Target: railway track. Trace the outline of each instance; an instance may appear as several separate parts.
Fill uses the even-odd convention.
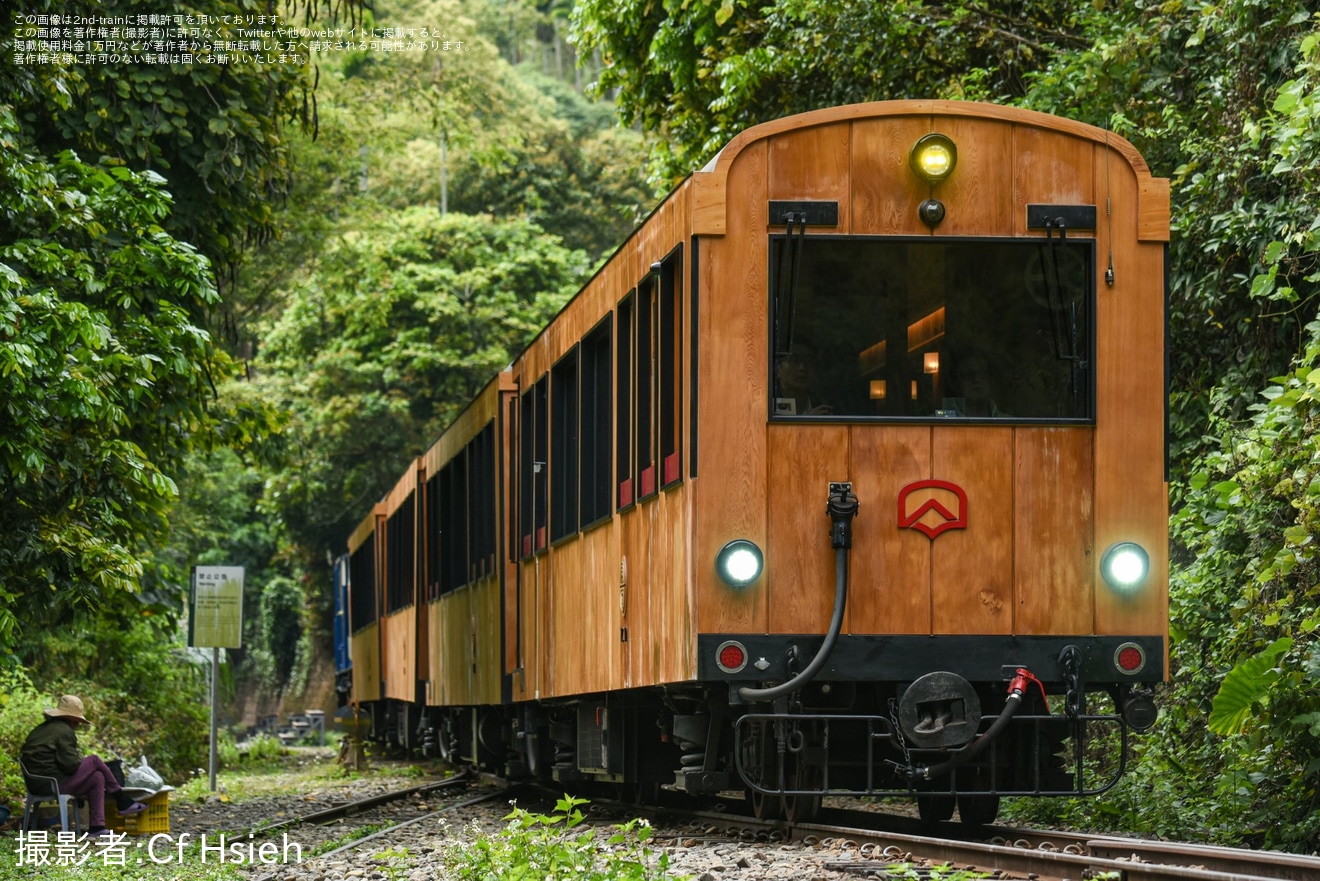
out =
[[[869,812],[836,810],[827,814],[828,823],[790,823],[758,820],[737,811],[733,801],[718,810],[689,810],[672,806],[653,808],[593,798],[587,821],[607,826],[624,817],[647,816],[656,831],[651,844],[691,860],[702,852],[727,854],[755,849],[763,861],[770,852],[777,864],[798,861],[804,867],[801,877],[892,877],[896,871],[929,877],[934,866],[949,865],[995,878],[1066,881],[1315,881],[1320,878],[1320,859],[1297,855],[1064,832],[988,827],[971,840],[966,829],[952,822],[918,834],[911,819]],[[397,851],[405,839],[416,850],[429,834],[426,822],[448,815],[454,825],[466,826],[474,812],[484,811],[488,822],[513,797],[530,810],[548,812],[560,793],[537,786],[494,787],[489,780],[481,781],[486,791],[464,798],[459,795],[479,778],[466,775],[457,776],[338,805],[264,826],[252,833],[261,839],[290,829],[322,826],[347,820],[372,822],[372,812],[388,803],[448,793],[445,803],[437,808],[399,821],[314,856],[325,865],[348,859],[373,859],[368,851]],[[753,878],[757,867],[744,860],[751,875],[735,870],[709,878]]]
[[[895,817],[865,812],[835,812],[835,820],[843,813],[847,822],[790,824],[780,821],[759,821],[739,813],[694,811],[686,829],[672,833],[672,841],[712,841],[717,836],[727,841],[779,840],[840,847],[858,858],[824,863],[827,868],[848,873],[885,875],[887,863],[949,864],[999,877],[1077,880],[1103,878],[1119,881],[1315,881],[1320,878],[1320,858],[1272,852],[1064,832],[987,827],[976,840],[969,840],[968,831],[952,823],[923,834],[877,828],[877,819],[887,823]],[[657,840],[665,840],[671,833],[658,833]],[[685,813],[669,810],[673,817]]]

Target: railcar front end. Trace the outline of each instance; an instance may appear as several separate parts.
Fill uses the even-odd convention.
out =
[[[811,814],[823,793],[918,793],[926,817],[993,820],[999,796],[1101,792],[1121,775],[1127,734],[1154,724],[1153,685],[1165,678],[1167,622],[1167,490],[1164,471],[1164,247],[1168,232],[1167,183],[1153,178],[1130,145],[1103,131],[1038,114],[962,103],[898,103],[817,112],[754,129],[732,142],[698,182],[724,209],[699,219],[704,292],[711,323],[700,347],[722,361],[702,384],[700,428],[715,414],[740,442],[703,431],[697,540],[698,681],[727,690],[731,735],[726,752],[762,813]],[[703,755],[679,774],[679,786],[694,791],[726,784]],[[1111,760],[1082,761],[1092,743],[1112,744]]]

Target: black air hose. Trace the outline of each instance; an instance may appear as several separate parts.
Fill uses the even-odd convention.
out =
[[[770,701],[798,690],[810,682],[829,659],[842,626],[847,598],[848,568],[848,552],[851,547],[851,523],[858,510],[858,500],[851,492],[851,483],[831,484],[826,513],[831,517],[831,542],[836,551],[836,588],[832,618],[824,640],[813,659],[800,673],[779,685],[766,688],[743,686],[738,689],[739,698],[750,702]]]
[[[758,688],[743,686],[738,689],[739,697],[747,701],[769,701],[800,689],[809,683],[824,665],[831,654],[841,628],[846,604],[848,558],[846,549],[838,549],[836,553],[836,587],[833,616],[824,640],[813,659],[800,673],[779,685],[767,688]]]

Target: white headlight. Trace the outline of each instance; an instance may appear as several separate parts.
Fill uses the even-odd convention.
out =
[[[1145,580],[1149,571],[1149,556],[1141,546],[1132,542],[1121,542],[1110,547],[1103,556],[1101,562],[1101,573],[1106,582],[1112,587],[1119,590],[1127,590],[1139,587]]]
[[[730,542],[723,547],[716,558],[716,568],[719,575],[725,582],[734,587],[745,587],[757,580],[763,568],[763,555],[759,548],[751,541],[739,539]]]

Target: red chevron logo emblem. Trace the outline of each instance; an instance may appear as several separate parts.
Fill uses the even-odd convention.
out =
[[[960,486],[948,481],[932,479],[914,482],[902,488],[898,496],[898,525],[900,529],[907,528],[915,529],[933,540],[946,531],[954,529],[965,529],[967,525],[968,503],[965,491]]]

